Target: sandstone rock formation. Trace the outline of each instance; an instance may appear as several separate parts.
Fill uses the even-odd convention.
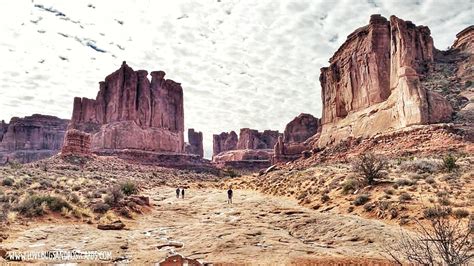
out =
[[[301,157],[303,152],[312,148],[311,143],[307,140],[312,137],[321,129],[320,124],[320,120],[309,114],[302,113],[286,125],[285,130],[282,137],[279,138],[278,141],[274,147],[274,155],[272,159],[272,163],[285,162],[293,160]]]
[[[203,141],[203,136],[202,132],[197,132],[193,129],[188,129],[188,143],[186,143],[185,149],[186,153],[190,154],[194,154],[199,156],[202,157],[204,156]]]
[[[71,129],[67,131],[64,142],[64,144],[61,151],[61,155],[64,156],[70,155],[87,156],[91,154],[91,138],[90,134],[74,129]]]
[[[165,73],[161,71],[151,72],[151,83],[147,77],[147,71],[141,70],[135,71],[124,62],[118,70],[106,77],[105,81],[100,83],[100,89],[95,100],[84,98],[75,98],[72,119],[69,127],[91,134],[91,147],[94,152],[129,149],[134,150],[158,152],[184,153],[184,126],[183,93],[180,84],[173,81],[164,79]]]
[[[423,26],[415,26],[411,21],[404,21],[394,16],[390,16],[390,21],[379,15],[372,15],[368,25],[353,32],[330,60],[330,66],[321,69],[320,79],[322,90],[323,107],[321,136],[318,142],[319,146],[336,143],[348,137],[369,137],[381,132],[385,132],[402,128],[412,125],[433,123],[450,121],[453,110],[448,101],[438,94],[427,90],[420,85],[420,76],[427,74],[434,59],[434,51],[433,42],[428,28]]]
[[[23,118],[13,117],[7,125],[3,120],[0,124],[0,164],[15,160],[21,163],[26,163],[52,156],[57,153],[61,148],[66,130],[69,121],[52,116],[35,114]]]
[[[273,148],[282,134],[277,131],[271,130],[265,130],[262,132],[244,127],[240,132],[239,138],[233,130],[229,133],[225,132],[213,136],[213,162],[219,167],[223,168],[227,167],[232,168],[256,169],[270,166],[270,161],[273,155]]]
[[[222,152],[236,149],[238,141],[238,137],[236,133],[233,131],[229,132],[231,133],[223,132],[218,135],[213,135],[213,155],[216,155]]]

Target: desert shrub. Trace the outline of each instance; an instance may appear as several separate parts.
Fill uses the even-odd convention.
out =
[[[81,190],[81,186],[79,185],[74,185],[72,188],[73,191],[77,191]]]
[[[404,265],[403,260],[415,265],[469,265],[474,255],[474,249],[472,238],[472,229],[469,224],[464,223],[459,220],[454,220],[449,219],[449,214],[451,210],[444,207],[437,206],[429,209],[433,215],[425,216],[429,221],[428,225],[421,223],[417,220],[415,220],[416,225],[415,234],[401,233],[400,240],[393,244],[389,244],[384,247],[385,253],[400,265]]]
[[[387,161],[383,157],[375,155],[370,153],[360,155],[354,162],[353,167],[354,171],[358,172],[367,182],[369,185],[373,184],[375,180],[383,177],[383,170],[387,168]]]
[[[22,164],[15,160],[12,160],[8,162],[9,167],[14,170],[18,170],[22,168],[23,166]]]
[[[75,193],[70,193],[67,197],[68,200],[75,204],[79,203],[80,201],[80,197]]]
[[[128,180],[130,181],[126,181],[121,184],[120,183],[120,188],[123,193],[124,194],[128,196],[128,195],[137,194],[138,192],[138,190],[136,184],[132,181]]]
[[[355,204],[353,205],[359,206],[364,204],[368,202],[370,199],[369,195],[365,194],[360,194],[362,195],[357,196],[353,203]]]
[[[399,199],[401,201],[408,201],[412,199],[412,197],[409,193],[405,192],[404,192],[400,194]]]
[[[325,194],[324,193],[321,197],[321,202],[325,203],[326,202],[330,200],[330,199],[329,195]]]
[[[31,195],[19,203],[15,210],[19,212],[19,214],[29,217],[40,216],[44,214],[44,210],[43,206],[45,206],[50,210],[54,212],[61,212],[64,208],[70,210],[73,208],[68,202],[61,198],[53,196],[45,195]]]
[[[91,209],[92,209],[93,212],[98,213],[105,213],[112,207],[109,204],[100,202],[93,205]]]
[[[388,210],[391,205],[392,204],[388,201],[380,201],[378,205],[379,209],[383,211]]]
[[[239,173],[232,169],[226,169],[225,172],[226,175],[232,178],[238,177],[240,176]]]
[[[452,172],[458,168],[458,165],[456,164],[457,160],[457,158],[450,154],[443,158],[443,168],[448,172]]]
[[[385,188],[384,193],[388,195],[393,195],[395,191],[392,189],[386,189]]]
[[[374,204],[370,203],[365,203],[363,207],[366,212],[369,212],[373,210],[375,206]]]
[[[7,178],[9,177],[5,178],[2,180],[2,185],[5,186],[13,186],[14,182],[15,181],[11,178]]]
[[[452,214],[453,214],[454,217],[458,219],[467,218],[470,214],[468,210],[462,209],[458,209],[454,210]]]
[[[448,216],[452,213],[452,209],[448,207],[435,206],[433,207],[429,207],[424,209],[423,212],[423,217],[429,220],[434,219],[439,217],[443,217]]]
[[[114,206],[116,205],[123,199],[124,195],[120,187],[118,186],[113,186],[104,198],[104,203],[111,205],[109,206]]]
[[[439,170],[439,166],[440,167],[438,162],[432,159],[417,159],[419,160],[407,161],[403,162],[400,167],[402,170],[407,171],[419,173],[433,173]]]
[[[444,206],[448,206],[452,204],[451,203],[448,197],[440,197],[442,198],[438,198],[438,203]]]
[[[42,188],[47,188],[52,187],[52,182],[50,180],[44,179],[39,182]]]
[[[436,181],[433,179],[435,178],[429,177],[425,179],[425,182],[428,184],[434,184]]]
[[[342,192],[343,194],[347,194],[351,192],[353,192],[359,188],[359,183],[357,180],[353,179],[347,179],[349,180],[345,180],[342,185]]]
[[[399,186],[410,186],[414,184],[414,182],[407,179],[402,179],[404,178],[396,180],[396,184]]]

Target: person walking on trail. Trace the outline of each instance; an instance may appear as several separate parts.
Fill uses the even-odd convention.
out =
[[[184,199],[185,193],[185,189],[183,188],[182,187],[181,192],[182,199]]]
[[[180,189],[179,186],[176,190],[176,196],[179,200],[180,193]]]
[[[228,200],[228,204],[232,204],[232,200],[233,194],[232,187],[229,187],[228,192],[227,190]]]

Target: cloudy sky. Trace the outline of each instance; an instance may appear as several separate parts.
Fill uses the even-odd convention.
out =
[[[133,69],[164,70],[169,78],[182,83],[185,95],[185,125],[204,132],[206,155],[210,155],[212,148],[212,134],[247,127],[258,129],[283,129],[287,122],[300,113],[307,112],[319,117],[321,112],[319,71],[352,30],[367,24],[371,14],[379,13],[387,17],[393,14],[401,18],[430,27],[437,48],[444,49],[453,43],[456,33],[473,23],[473,0],[440,1],[430,0],[397,1],[363,0],[330,1],[326,0],[202,0],[164,1],[148,0],[112,1],[16,0],[2,2],[0,13],[0,119],[8,120],[13,116],[23,116],[38,113],[54,115],[64,118],[71,118],[73,96],[95,98],[99,81],[118,68],[124,59]]]

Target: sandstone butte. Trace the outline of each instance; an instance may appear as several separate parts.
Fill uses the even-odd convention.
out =
[[[36,114],[22,118],[13,117],[8,124],[3,121],[0,122],[0,164],[16,161],[22,163],[26,163],[52,156],[60,151],[69,120],[57,118],[58,117]]]
[[[183,91],[179,83],[164,78],[166,72],[160,71],[151,72],[151,81],[147,78],[148,72],[144,70],[135,71],[124,62],[118,70],[106,77],[104,81],[99,83],[100,87],[96,99],[81,98],[75,97],[72,117],[63,149],[64,154],[77,153],[114,153],[126,150],[131,151],[153,152],[174,155],[185,153],[184,128]],[[188,132],[191,142],[188,151],[202,157],[202,133],[192,130]]]
[[[213,135],[213,163],[219,167],[252,168],[266,167],[270,165],[270,161],[273,154],[273,148],[282,134],[274,130],[264,130],[262,133],[257,130],[246,128],[241,128],[239,138],[233,130],[229,133],[225,132],[217,135]]]
[[[322,100],[323,104],[321,133],[317,145],[321,147],[341,141],[349,137],[369,137],[379,133],[395,130],[414,125],[449,122],[453,113],[453,109],[448,101],[439,94],[428,90],[421,86],[420,77],[428,73],[433,62],[435,50],[429,28],[424,26],[417,26],[410,22],[391,16],[389,20],[379,15],[371,15],[369,25],[359,28],[348,36],[346,40],[329,61],[331,66],[321,69],[320,79],[322,90]]]
[[[274,154],[272,159],[272,163],[284,162],[291,161],[300,157],[304,151],[312,149],[312,143],[311,141],[314,137],[321,130],[320,119],[316,118],[310,114],[302,113],[286,125],[283,135],[279,137],[274,149]]]

